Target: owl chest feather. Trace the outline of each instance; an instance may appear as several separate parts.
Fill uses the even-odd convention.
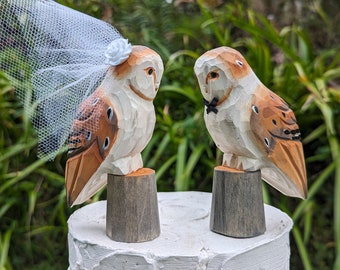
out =
[[[215,114],[208,113],[210,114],[205,114],[205,122],[211,136],[217,146],[222,152],[227,153],[231,153],[235,154],[240,155],[248,151],[243,147],[245,144],[241,135],[239,131],[239,126],[235,125],[234,121],[225,114],[223,115],[227,116],[222,119]],[[217,113],[223,113],[223,111]]]
[[[217,146],[222,152],[238,156],[242,156],[251,158],[255,158],[259,156],[259,152],[258,149],[250,138],[252,137],[250,126],[250,121],[251,107],[250,100],[242,100],[240,97],[230,102],[227,101],[217,108],[219,112],[215,113],[211,112],[209,113],[205,113],[204,117],[207,128]]]
[[[134,97],[132,98],[125,94],[121,94],[113,96],[113,101],[117,116],[118,121],[117,123],[118,127],[117,142],[110,151],[110,156],[114,159],[118,159],[127,155],[133,155],[141,152],[150,140],[155,124],[155,114],[152,102],[142,100],[138,97]]]

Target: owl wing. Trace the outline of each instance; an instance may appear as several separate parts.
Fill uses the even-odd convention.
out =
[[[67,200],[69,205],[73,204],[82,190],[89,182],[89,181],[109,153],[116,139],[118,131],[117,119],[117,115],[112,104],[103,94],[103,89],[98,88],[93,94],[83,101],[73,122],[72,129],[69,138],[69,149],[65,175],[67,196]],[[98,191],[105,183],[100,183],[97,190]],[[93,192],[86,197],[90,197],[95,193]]]
[[[300,132],[293,112],[282,98],[263,86],[259,86],[256,90],[252,99],[251,109],[250,124],[251,130],[255,137],[257,145],[262,149],[269,160],[273,163],[273,167],[262,170],[262,175],[265,181],[266,181],[283,193],[289,196],[305,198],[307,194],[307,185],[305,164],[302,144],[300,140]]]

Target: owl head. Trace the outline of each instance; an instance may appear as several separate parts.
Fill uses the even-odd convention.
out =
[[[247,78],[247,76],[252,74],[252,71],[249,65],[242,55],[237,51],[228,47],[218,47],[220,48],[213,49],[205,53],[197,59],[194,68],[195,73],[198,79],[199,85],[204,99],[210,102],[215,98],[219,102],[226,100],[232,91],[240,84],[243,79]]]
[[[163,63],[160,57],[156,52],[149,48],[144,46],[137,45],[132,47],[132,51],[129,57],[126,61],[119,65],[114,67],[111,67],[111,71],[116,79],[120,80],[124,80],[130,90],[135,94],[141,98],[148,101],[152,101],[155,97],[158,91],[160,83],[164,68],[163,67]]]

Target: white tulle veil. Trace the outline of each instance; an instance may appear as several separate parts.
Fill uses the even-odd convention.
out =
[[[66,145],[74,117],[81,102],[89,96],[102,81],[110,65],[118,65],[127,59],[131,51],[131,46],[114,27],[105,22],[69,8],[50,0],[0,0],[0,69],[7,74],[25,108],[25,112],[31,117],[39,138],[38,157],[53,159],[60,150]]]

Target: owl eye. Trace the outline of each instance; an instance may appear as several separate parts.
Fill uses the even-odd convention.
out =
[[[208,80],[217,80],[215,79],[219,78],[219,73],[215,71],[213,71],[209,73],[208,74],[206,78],[206,82],[208,85]]]
[[[211,72],[209,73],[210,77],[210,78],[215,79],[219,77],[219,74],[216,72]]]
[[[239,60],[234,61],[241,67],[243,67],[243,62]]]
[[[113,115],[113,111],[111,107],[109,107],[107,111],[107,116],[109,120],[111,120]]]
[[[153,69],[155,68],[150,67],[146,69],[146,71],[148,75],[152,75],[155,70]]]
[[[99,99],[97,96],[93,101],[92,105],[94,106],[95,105],[98,103]]]
[[[86,140],[91,140],[92,134],[90,131],[88,132],[87,132],[86,136]]]
[[[110,141],[109,137],[106,137],[104,142],[103,144],[103,148],[105,151],[108,147],[110,143]]]
[[[268,138],[264,138],[264,142],[267,147],[269,148],[270,147],[270,143]]]

